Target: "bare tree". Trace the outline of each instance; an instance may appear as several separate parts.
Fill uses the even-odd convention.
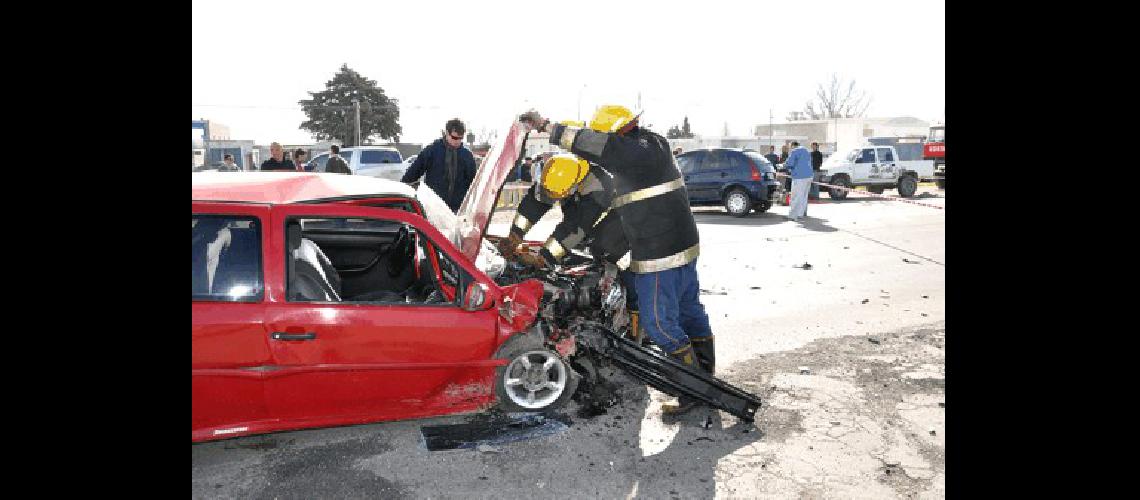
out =
[[[823,83],[818,85],[816,96],[805,104],[804,112],[807,118],[815,120],[819,119],[860,117],[864,115],[872,100],[865,91],[857,91],[854,78],[845,85],[834,72],[826,89]]]

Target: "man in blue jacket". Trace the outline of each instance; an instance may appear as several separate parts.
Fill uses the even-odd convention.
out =
[[[446,122],[443,137],[437,140],[420,152],[416,159],[408,168],[400,181],[411,184],[424,176],[426,184],[434,190],[447,204],[453,212],[457,211],[471,184],[476,172],[476,164],[473,153],[462,145],[465,126],[461,120],[455,118]]]
[[[814,175],[810,153],[796,141],[790,143],[793,148],[784,164],[792,178],[790,207],[788,217],[795,222],[806,216],[808,192]]]

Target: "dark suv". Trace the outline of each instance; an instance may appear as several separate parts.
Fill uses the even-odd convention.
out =
[[[714,205],[723,204],[729,213],[739,217],[747,215],[752,209],[762,213],[768,210],[777,199],[783,187],[776,179],[773,165],[758,152],[744,149],[715,148],[692,150],[676,157],[678,166],[684,178],[691,206]]]

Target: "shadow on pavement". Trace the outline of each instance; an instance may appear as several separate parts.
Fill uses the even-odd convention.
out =
[[[752,213],[743,217],[737,217],[730,215],[726,212],[700,212],[694,211],[693,214],[697,223],[706,224],[732,225],[739,226],[765,226],[789,222],[783,215],[768,213]]]
[[[817,218],[809,214],[803,217],[800,222],[800,225],[806,229],[818,232],[835,232],[839,230],[827,223],[827,219]]]

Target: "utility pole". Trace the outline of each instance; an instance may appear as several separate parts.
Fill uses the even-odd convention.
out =
[[[769,113],[769,144],[770,146],[773,142],[773,119],[772,108],[770,108]]]
[[[358,147],[361,145],[360,126],[360,105],[359,100],[354,98],[352,101],[355,118],[354,123],[355,132],[354,135],[354,146]]]
[[[578,99],[578,108],[577,121],[581,121],[581,110],[580,112],[581,107],[582,91],[588,86],[584,83],[579,90]]]

